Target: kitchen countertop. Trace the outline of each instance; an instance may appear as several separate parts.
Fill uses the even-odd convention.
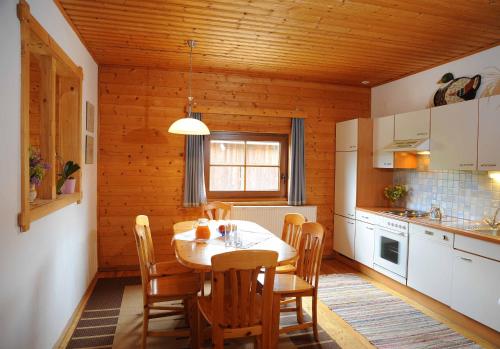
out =
[[[443,217],[443,221],[434,220],[427,217],[408,217],[396,216],[383,211],[394,210],[394,208],[380,207],[357,207],[357,209],[371,213],[398,220],[421,225],[461,235],[494,243],[500,244],[500,235],[497,235],[479,232],[471,230],[466,230],[461,227],[477,224],[479,222],[451,217]]]

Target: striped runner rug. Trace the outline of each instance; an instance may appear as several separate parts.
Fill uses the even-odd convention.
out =
[[[68,349],[84,348],[117,349],[126,349],[139,348],[142,330],[142,290],[139,278],[110,278],[98,280],[73,334],[67,346]],[[311,330],[298,331],[280,336],[279,349],[311,349],[315,348],[332,349],[339,349],[338,344],[320,326],[319,330],[320,342],[316,343]],[[148,339],[148,349],[162,348],[177,349],[190,349],[189,338],[154,337]],[[150,329],[156,329],[181,328],[186,326],[182,316],[150,320]],[[232,340],[225,345],[225,349],[249,349],[254,347],[252,341]],[[294,313],[283,313],[280,322],[281,326],[297,323]],[[305,321],[310,321],[309,315],[304,314]],[[211,344],[207,343],[205,348],[209,348]]]
[[[354,274],[334,274],[320,276],[318,295],[321,301],[353,327],[357,331],[370,341],[374,346],[384,349],[444,349],[481,348],[481,347],[443,324],[419,311],[401,299],[387,292],[376,287],[364,279]]]

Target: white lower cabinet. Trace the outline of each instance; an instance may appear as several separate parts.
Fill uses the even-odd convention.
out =
[[[409,229],[410,234],[409,239],[408,273],[407,278],[407,285],[418,291],[423,293],[445,304],[450,305],[451,301],[451,294],[453,263],[453,234],[413,224],[410,224]]]
[[[373,269],[374,243],[374,225],[360,221],[356,221],[355,237],[355,241],[354,245],[355,251],[354,256],[355,260]]]
[[[451,307],[456,310],[479,322],[500,332],[500,262],[489,259],[457,250],[455,250],[454,257],[452,293]]]
[[[355,240],[355,220],[341,216],[335,214],[334,219],[334,250],[339,253],[343,255],[352,259],[354,258]]]

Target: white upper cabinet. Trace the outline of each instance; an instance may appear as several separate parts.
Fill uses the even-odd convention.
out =
[[[400,140],[423,139],[429,138],[430,132],[430,109],[421,110],[400,114],[395,114],[395,127],[394,140]]]
[[[489,97],[479,99],[479,127],[478,150],[478,170],[500,170],[500,144],[499,140],[500,134],[500,95]]]
[[[394,168],[394,154],[391,152],[384,151],[384,148],[392,143],[394,139],[394,122],[395,118],[394,114],[389,116],[373,118],[373,167],[378,168]]]
[[[356,206],[357,169],[357,152],[336,152],[335,173],[335,214],[350,218],[355,220]]]
[[[443,169],[448,170],[475,170],[477,166],[478,124],[478,99],[469,101],[431,108],[430,169],[437,170]]]
[[[354,119],[352,120],[345,121],[336,124],[336,151],[356,151],[358,142],[358,119]]]

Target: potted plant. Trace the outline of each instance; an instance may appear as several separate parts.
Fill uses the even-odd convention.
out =
[[[34,202],[37,196],[36,188],[40,185],[45,175],[47,170],[50,168],[49,164],[45,162],[41,156],[39,149],[30,146],[29,151],[30,185],[29,202]]]
[[[406,185],[397,184],[395,185],[390,185],[386,187],[385,186],[384,193],[385,197],[391,202],[392,206],[397,206],[396,203],[403,199],[407,194],[408,192]]]
[[[57,182],[57,194],[72,194],[75,190],[76,180],[72,175],[80,169],[80,166],[76,163],[72,161],[67,161],[63,167],[62,171],[59,175],[59,178]]]

